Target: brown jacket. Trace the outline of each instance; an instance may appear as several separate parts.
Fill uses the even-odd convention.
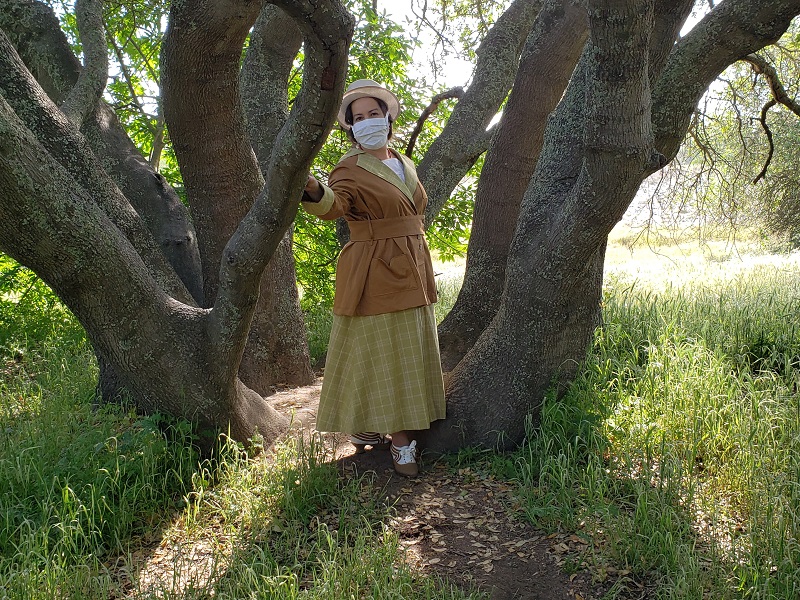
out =
[[[423,233],[423,216],[428,197],[418,179],[412,160],[391,151],[404,165],[406,183],[378,159],[360,149],[354,149],[343,156],[329,176],[329,186],[323,186],[323,196],[320,202],[303,202],[303,209],[327,221],[344,216],[351,230],[351,239],[342,250],[338,260],[335,298],[333,312],[338,315],[357,316],[382,314],[432,304],[437,298],[431,258]]]

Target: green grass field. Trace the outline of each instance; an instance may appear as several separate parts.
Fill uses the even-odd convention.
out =
[[[648,597],[681,599],[800,598],[800,370],[800,264],[797,256],[765,254],[756,245],[734,248],[724,243],[649,245],[617,235],[608,252],[603,328],[597,331],[588,364],[563,398],[545,400],[541,425],[515,454],[465,453],[458,459],[515,484],[521,517],[548,531],[575,532],[588,541],[583,552],[570,557],[566,567],[572,571],[589,569],[599,583],[609,576],[614,582],[606,598]],[[240,446],[222,440],[215,460],[200,460],[192,448],[190,427],[157,415],[142,419],[120,406],[93,408],[95,360],[78,324],[39,281],[4,258],[0,275],[0,599],[89,598],[465,598],[470,596],[449,584],[414,571],[404,560],[396,533],[387,525],[392,509],[379,503],[369,477],[340,479],[319,440],[285,442],[273,453],[274,460],[249,459]],[[152,540],[167,544],[190,543],[204,553],[203,569],[190,568],[191,560],[173,558],[168,582],[118,568]],[[316,355],[322,354],[329,318],[309,321]],[[458,283],[446,281],[439,310],[454,302]]]

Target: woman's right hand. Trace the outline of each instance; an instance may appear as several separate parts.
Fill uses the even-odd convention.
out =
[[[319,202],[322,198],[323,194],[323,190],[321,185],[318,180],[317,181],[310,173],[308,176],[308,180],[304,188],[304,193],[309,196],[312,202]]]

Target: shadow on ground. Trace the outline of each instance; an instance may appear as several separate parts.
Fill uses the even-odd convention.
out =
[[[583,541],[575,535],[555,534],[548,535],[536,529],[520,515],[511,485],[470,467],[457,468],[442,460],[424,462],[419,476],[411,479],[395,474],[389,451],[374,449],[358,455],[344,436],[326,435],[326,441],[331,445],[337,466],[344,478],[372,475],[375,492],[395,509],[391,525],[398,534],[409,563],[421,572],[439,576],[466,589],[478,589],[490,593],[491,600],[587,600],[601,598],[608,589],[608,585],[593,585],[589,573],[584,571],[569,574],[564,571],[565,558],[580,552]],[[308,430],[313,430],[321,385],[320,379],[314,386],[280,391],[269,400],[281,412],[294,414],[295,421]]]

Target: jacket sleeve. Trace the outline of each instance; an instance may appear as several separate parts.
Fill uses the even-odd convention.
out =
[[[350,211],[357,195],[357,185],[353,178],[351,169],[343,166],[337,166],[331,173],[328,186],[321,183],[323,195],[319,202],[302,202],[303,208],[308,212],[324,220],[331,220],[339,218]]]

